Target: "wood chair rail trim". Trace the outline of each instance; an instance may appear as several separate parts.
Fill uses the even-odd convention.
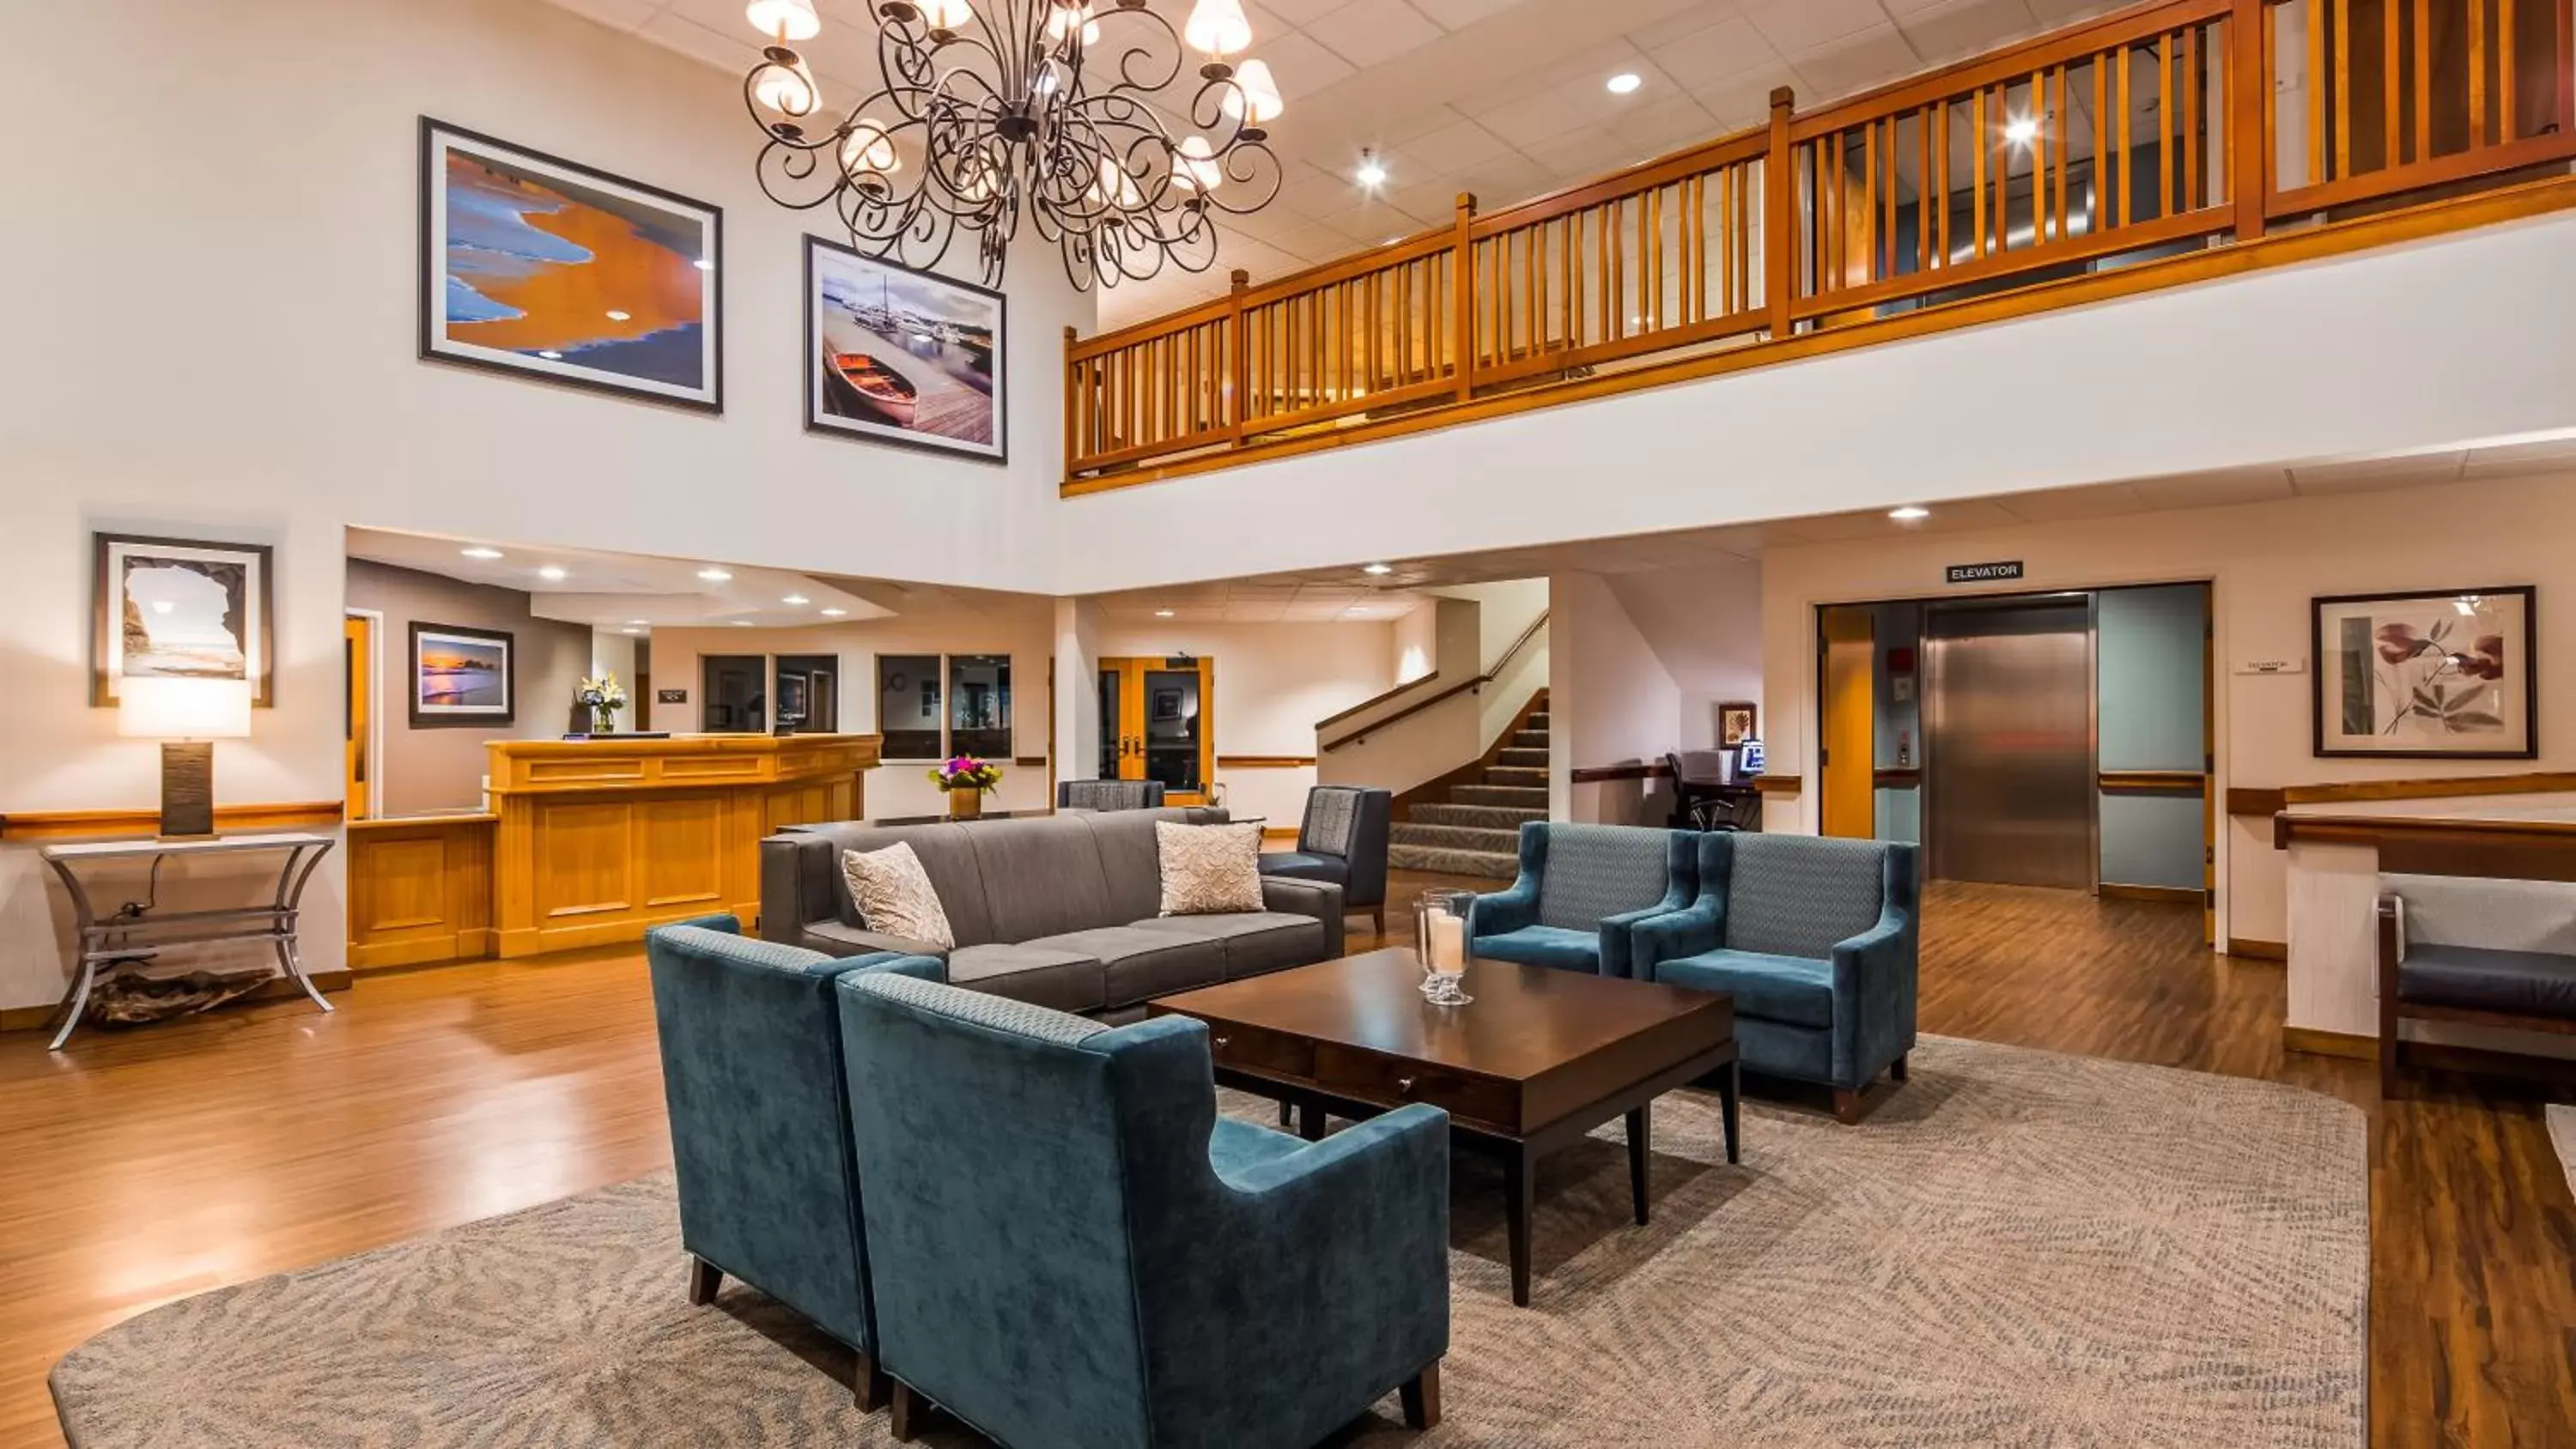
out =
[[[123,809],[11,812],[0,816],[0,840],[29,841],[154,835],[160,820],[158,809]],[[214,813],[217,832],[231,832],[336,826],[344,821],[344,805],[340,801],[218,805]]]

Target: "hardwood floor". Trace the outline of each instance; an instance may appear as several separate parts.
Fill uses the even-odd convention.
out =
[[[629,1178],[668,1163],[648,992],[639,952],[615,951],[362,977],[327,1019],[293,1003],[264,1004],[125,1034],[85,1034],[58,1057],[31,1031],[0,1037],[0,1445],[60,1445],[43,1379],[53,1359],[101,1327],[177,1297]],[[2417,1075],[2414,1098],[2381,1111],[2366,1063],[2281,1052],[2282,965],[2217,957],[2198,946],[2196,910],[2009,888],[1937,885],[1926,896],[1921,1027],[1932,1032],[2287,1081],[2344,1098],[2373,1112],[2372,1442],[2386,1449],[2576,1445],[2576,1214],[2538,1114],[2552,1090],[2491,1078]],[[1428,885],[1462,883],[1401,874],[1390,894],[1400,903]],[[1394,908],[1389,936],[1410,939],[1409,913]],[[1358,917],[1352,950],[1377,943]]]

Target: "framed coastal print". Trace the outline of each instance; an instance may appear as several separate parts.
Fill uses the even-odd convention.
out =
[[[112,706],[122,699],[122,680],[139,677],[182,677],[250,681],[255,706],[274,704],[271,547],[264,545],[192,541],[101,532],[94,534],[91,704]]]
[[[849,248],[811,236],[806,238],[805,419],[809,431],[882,441],[999,462],[1006,461],[1006,299],[996,291],[863,256]]]
[[[506,632],[412,621],[409,627],[411,688],[410,721],[414,727],[445,725],[509,725],[514,719],[514,665],[513,636]]]
[[[2313,600],[2314,753],[2318,756],[2529,759],[2537,756],[2534,591],[2529,585],[2379,595],[2322,597]]]
[[[720,208],[423,117],[421,125],[420,355],[500,371],[721,412],[722,218]]]

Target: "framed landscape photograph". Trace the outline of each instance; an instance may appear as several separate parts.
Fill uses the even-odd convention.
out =
[[[420,356],[721,412],[721,210],[711,205],[425,118],[421,122]]]
[[[2509,586],[2467,590],[2325,597],[2312,600],[2314,752],[2317,756],[2528,759],[2537,756],[2534,587]]]
[[[110,707],[122,699],[122,680],[138,677],[183,677],[250,681],[255,706],[274,704],[272,553],[270,546],[181,540],[101,532],[94,534],[91,704]]]
[[[414,727],[442,725],[507,725],[513,722],[515,690],[513,636],[506,632],[412,621],[409,627],[411,687],[409,720]]]
[[[882,441],[999,462],[1006,461],[1006,301],[1000,292],[863,256],[847,247],[810,236],[806,238],[805,419],[809,431]]]

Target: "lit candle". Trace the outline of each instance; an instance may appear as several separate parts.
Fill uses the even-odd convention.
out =
[[[1445,974],[1458,974],[1463,972],[1465,957],[1465,919],[1454,914],[1439,912],[1429,918],[1429,933],[1431,959],[1427,964],[1430,969]]]

